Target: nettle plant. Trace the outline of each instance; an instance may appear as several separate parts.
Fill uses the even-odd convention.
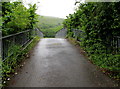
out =
[[[11,56],[9,57],[3,62],[2,63],[2,72],[3,80],[6,81],[8,77],[9,78],[10,77],[10,73],[14,73],[14,69],[16,68],[18,63],[20,60],[18,57],[19,54],[20,56],[21,52],[21,47],[17,45],[9,47],[8,56]],[[12,56],[11,54],[12,52]],[[18,61],[18,59],[19,59],[19,60]]]

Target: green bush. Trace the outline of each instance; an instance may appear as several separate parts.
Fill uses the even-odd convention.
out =
[[[28,9],[20,2],[2,2],[2,35],[5,36],[11,34],[12,34],[26,30],[31,29],[33,29],[35,24],[36,24],[37,20],[37,14],[35,13],[36,9],[36,5],[35,4],[33,5],[29,5],[29,9]]]
[[[120,30],[119,32],[120,26],[120,22],[119,24],[120,18],[120,14],[119,10],[120,6],[120,2],[108,2],[110,3],[104,2],[89,2],[87,3],[83,3],[79,5],[74,14],[69,14],[71,15],[67,16],[67,20],[66,18],[63,23],[66,28],[68,29],[68,33],[67,37],[72,37],[76,39],[76,38],[80,40],[81,40],[80,44],[82,48],[86,51],[88,55],[93,62],[93,63],[106,70],[112,71],[114,75],[120,78],[120,72],[117,71],[120,71],[120,52],[116,53],[115,50],[114,46],[111,44],[113,41],[114,36],[120,36]],[[72,35],[75,33],[70,29],[76,29],[81,30],[85,33],[82,38],[75,35]]]

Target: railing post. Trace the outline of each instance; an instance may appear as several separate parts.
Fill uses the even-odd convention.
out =
[[[120,52],[120,36],[118,39],[118,52]]]
[[[117,45],[116,44],[117,47],[117,53],[118,51],[118,38],[116,38],[117,43],[116,41]]]
[[[2,40],[0,38],[0,62],[2,59]]]
[[[0,26],[0,78],[2,78],[2,70],[1,72],[2,68],[2,52],[3,54],[2,49],[2,29],[1,31],[2,28]],[[0,86],[2,83],[2,79],[0,79]],[[1,85],[0,87],[1,89]]]

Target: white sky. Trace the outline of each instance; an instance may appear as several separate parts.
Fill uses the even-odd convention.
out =
[[[75,6],[74,3],[75,5],[75,0],[23,0],[27,2],[25,3],[37,3],[38,10],[36,12],[40,15],[46,16],[50,16],[62,18],[66,18],[66,16],[68,16],[70,14],[74,13]],[[38,3],[39,2],[41,3]]]

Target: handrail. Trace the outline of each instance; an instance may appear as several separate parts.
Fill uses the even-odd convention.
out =
[[[11,48],[15,46],[13,45],[20,45],[18,46],[23,47],[27,45],[32,39],[32,37],[36,36],[34,35],[41,36],[42,35],[43,37],[43,34],[37,27],[36,29],[32,29],[34,30],[30,29],[20,32],[13,34],[8,35],[3,37],[0,37],[0,41],[2,41],[2,60],[4,61],[12,55],[12,53],[9,57],[8,53],[9,54],[13,52],[12,49],[9,53],[8,51],[10,48],[11,46]],[[39,32],[42,33],[42,34],[38,34]]]
[[[42,33],[44,32],[39,29],[39,28],[35,28]]]
[[[115,36],[113,37],[120,38],[120,36]]]
[[[25,31],[24,31],[17,33],[6,36],[0,38],[0,40],[3,39],[13,36],[14,36],[27,32],[31,30],[27,30]]]

